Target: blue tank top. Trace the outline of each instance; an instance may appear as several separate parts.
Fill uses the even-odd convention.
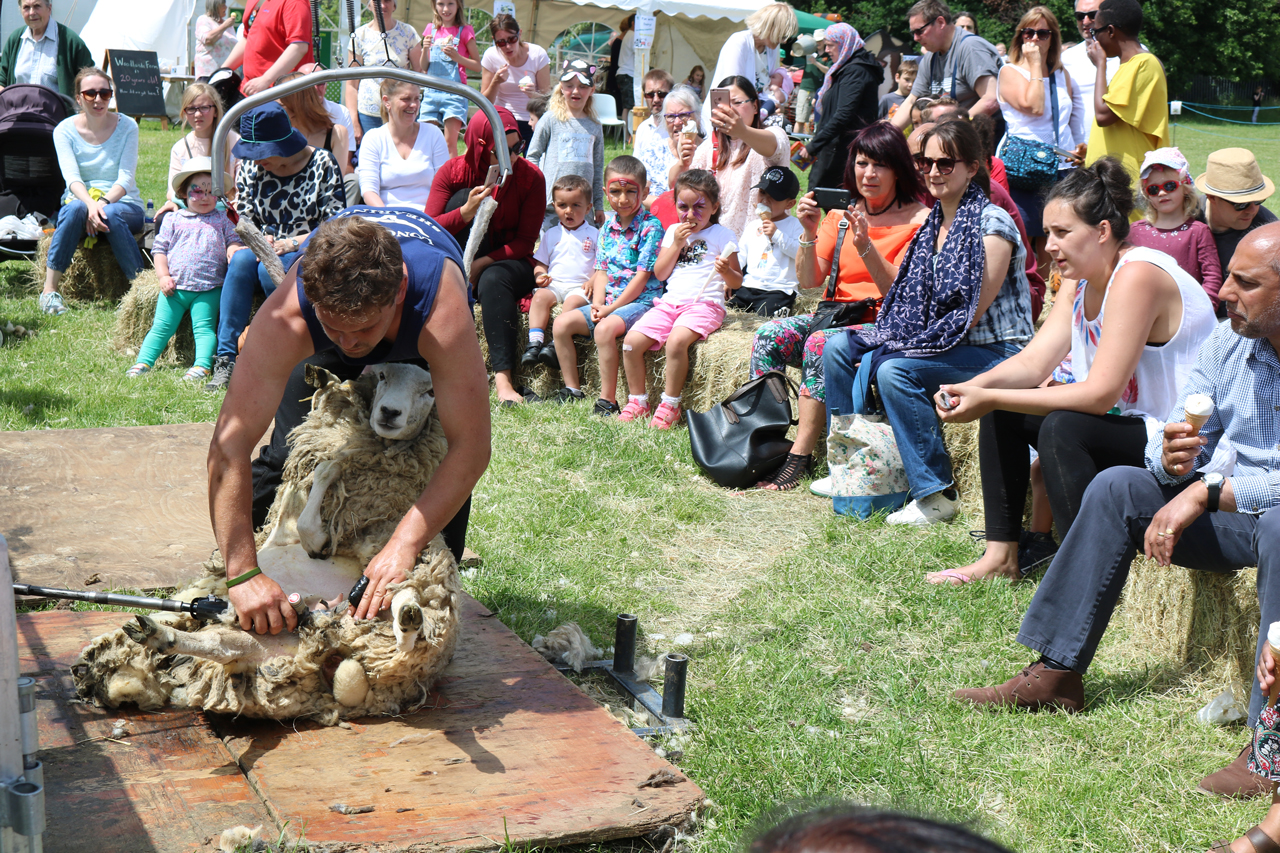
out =
[[[340,360],[353,365],[367,365],[421,358],[417,342],[434,304],[446,259],[454,261],[459,269],[463,269],[462,253],[455,239],[426,214],[409,208],[357,205],[343,210],[332,218],[358,216],[389,229],[398,239],[408,273],[408,285],[395,341],[382,340],[367,356],[354,358],[338,350]],[[304,291],[305,250],[311,238],[310,234],[300,248],[304,253],[296,284],[301,313],[307,325],[316,352],[337,349],[337,345],[325,333]],[[474,304],[474,298],[468,293],[469,306]]]

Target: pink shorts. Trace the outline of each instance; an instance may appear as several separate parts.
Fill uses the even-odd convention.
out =
[[[726,315],[725,308],[715,303],[701,302],[682,304],[670,304],[660,298],[655,301],[652,306],[631,329],[656,341],[649,351],[660,349],[677,326],[694,330],[704,340],[721,326]]]

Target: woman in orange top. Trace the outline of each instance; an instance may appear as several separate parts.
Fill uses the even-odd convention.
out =
[[[902,133],[883,121],[863,129],[851,143],[843,181],[852,198],[847,210],[833,210],[823,219],[812,192],[800,199],[796,214],[804,229],[797,260],[797,275],[802,288],[824,287],[824,299],[851,306],[864,301],[863,309],[843,318],[849,325],[874,322],[877,304],[893,283],[901,258],[930,209],[919,201],[925,192]],[[814,314],[772,320],[759,328],[754,341],[751,364],[752,378],[789,366],[801,368],[798,431],[790,453],[777,471],[758,484],[759,488],[784,491],[795,488],[812,466],[812,452],[827,418],[821,356],[827,335],[847,326],[814,330]],[[833,282],[831,271],[842,219],[848,223],[839,255],[839,267]]]

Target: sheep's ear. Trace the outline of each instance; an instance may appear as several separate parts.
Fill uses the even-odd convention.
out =
[[[305,368],[304,377],[306,382],[310,385],[318,389],[322,389],[337,381],[337,377],[333,374],[325,369],[312,364],[307,364]]]

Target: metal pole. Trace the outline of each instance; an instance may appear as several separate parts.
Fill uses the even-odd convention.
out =
[[[21,724],[18,689],[19,674],[17,647],[15,603],[11,583],[12,577],[9,564],[7,544],[0,535],[0,797],[7,797],[4,789],[19,782],[23,774]],[[5,814],[6,819],[0,820],[0,852],[10,853],[16,849],[16,837],[7,818],[7,807],[0,805],[0,814]]]
[[[396,67],[379,66],[332,69],[314,72],[275,86],[242,100],[228,110],[219,123],[213,136],[211,158],[214,163],[225,163],[228,131],[238,128],[239,117],[250,109],[311,86],[337,81],[390,78],[462,96],[474,102],[488,118],[492,129],[502,128],[502,123],[492,103],[476,90],[463,84]],[[497,184],[502,184],[511,173],[511,160],[507,145],[495,145],[500,173]],[[214,196],[226,200],[223,169],[213,169],[212,179]]]
[[[663,689],[662,714],[667,717],[683,718],[688,660],[687,656],[675,652],[665,655],[665,671]]]
[[[613,667],[616,672],[630,674],[634,672],[634,661],[638,619],[635,615],[623,613],[617,616],[615,632],[615,647],[613,659]]]

